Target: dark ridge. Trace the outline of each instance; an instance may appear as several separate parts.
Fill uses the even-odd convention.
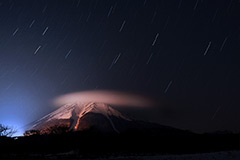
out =
[[[203,134],[197,134],[185,135],[181,134],[177,135],[158,134],[154,131],[146,130],[144,132],[138,131],[127,131],[121,134],[115,133],[103,133],[99,132],[99,128],[93,126],[87,130],[76,132],[71,132],[59,134],[37,135],[22,137],[16,139],[4,137],[0,137],[0,150],[1,154],[14,153],[19,154],[26,153],[58,153],[76,150],[83,155],[88,154],[99,155],[97,154],[125,153],[145,153],[158,154],[156,153],[165,154],[177,154],[198,153],[222,151],[239,150],[240,148],[240,134],[223,135]]]

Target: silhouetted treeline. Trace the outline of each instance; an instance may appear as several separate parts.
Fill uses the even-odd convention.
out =
[[[117,153],[149,153],[178,154],[195,153],[210,152],[232,150],[240,150],[240,134],[190,134],[182,135],[184,134],[168,135],[166,134],[162,135],[155,132],[147,131],[128,131],[124,133],[120,134],[107,133],[102,134],[94,130],[89,130],[82,132],[73,132],[57,134],[39,135],[35,135],[23,137],[19,137],[18,139],[9,138],[5,137],[1,137],[0,142],[0,152],[5,153],[58,153],[71,151],[76,149],[80,154],[87,155],[93,155]]]

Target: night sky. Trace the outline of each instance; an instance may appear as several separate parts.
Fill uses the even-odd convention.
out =
[[[135,111],[136,118],[184,129],[188,129],[197,132],[206,132],[222,130],[240,131],[240,105],[239,101],[240,79],[240,68],[239,64],[240,56],[240,1],[236,0],[0,0],[0,123],[15,126],[21,131],[21,127],[35,120],[56,109],[49,103],[54,97],[71,92],[90,90],[115,90],[130,91],[155,96],[161,102],[158,108]]]

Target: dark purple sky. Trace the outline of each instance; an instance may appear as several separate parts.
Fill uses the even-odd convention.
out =
[[[239,56],[240,52],[240,2],[236,0],[0,0],[0,122],[6,124],[20,127],[37,119],[55,109],[47,103],[53,98],[59,95],[71,92],[100,89],[130,91],[153,95],[159,98],[162,102],[161,106],[157,109],[145,111],[134,111],[137,118],[153,121],[172,126],[201,132],[219,130],[226,130],[240,131],[240,104],[238,99],[240,86]]]

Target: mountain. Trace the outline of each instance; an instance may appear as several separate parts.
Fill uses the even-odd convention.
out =
[[[108,104],[102,103],[90,102],[92,103],[76,104],[69,104],[65,105],[53,112],[45,116],[39,120],[34,123],[29,129],[29,131],[36,131],[41,134],[56,133],[68,132],[73,131],[87,131],[91,130],[100,133],[117,133],[117,134],[129,132],[139,132],[143,133],[145,132],[162,135],[189,134],[190,132],[170,127],[148,122],[134,120],[124,115],[118,111]]]
[[[134,120],[124,115],[108,104],[92,102],[92,103],[71,104],[65,105],[35,122],[32,125],[23,137],[19,137],[16,141],[4,143],[12,150],[13,145],[16,151],[20,148],[31,153],[45,153],[49,152],[58,153],[64,151],[76,150],[81,154],[91,155],[101,153],[107,154],[116,153],[151,153],[172,154],[195,153],[212,152],[228,150],[239,150],[240,135],[218,134],[197,134],[187,131],[171,127],[149,122]],[[6,151],[3,146],[0,150]],[[37,134],[34,136],[30,135]],[[15,143],[14,145],[10,143]]]

